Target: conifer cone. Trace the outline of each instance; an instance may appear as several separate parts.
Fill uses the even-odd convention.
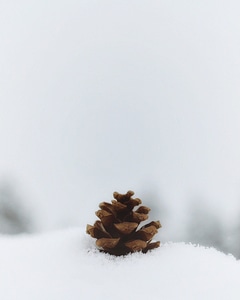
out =
[[[93,225],[87,225],[86,232],[92,237],[97,239],[96,244],[99,250],[116,256],[125,255],[132,252],[141,251],[145,253],[149,250],[156,248],[160,246],[160,242],[152,242],[153,237],[161,226],[160,221],[153,221],[145,225],[138,229],[140,223],[148,219],[149,208],[145,206],[139,206],[142,201],[138,198],[132,198],[135,192],[129,191],[125,194],[121,194],[117,192],[113,192],[114,199],[111,203],[103,202],[99,204],[100,209],[95,213],[99,219]],[[140,208],[134,209],[137,205]]]

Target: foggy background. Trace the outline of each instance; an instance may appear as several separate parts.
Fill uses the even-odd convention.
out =
[[[229,251],[240,257],[240,143],[239,139],[240,125],[240,26],[239,15],[240,5],[238,1],[148,1],[68,0],[18,1],[10,0],[0,2],[0,218],[0,231],[7,233],[48,231],[71,226],[83,226],[96,220],[94,213],[101,201],[110,201],[115,190],[123,193],[130,189],[135,191],[137,197],[152,208],[150,219],[160,219],[163,226],[159,234],[160,241],[189,241],[217,247],[225,252]]]

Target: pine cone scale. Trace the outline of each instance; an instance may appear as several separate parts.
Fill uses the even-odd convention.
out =
[[[152,225],[153,226],[146,227],[148,228],[141,229],[136,233],[136,237],[138,237],[145,241],[148,241],[152,239],[154,235],[158,232],[156,227]]]
[[[150,250],[157,248],[160,246],[160,242],[159,241],[157,242],[148,243],[147,247],[143,250],[143,253],[145,253]]]
[[[99,206],[101,209],[102,210],[111,213],[109,214],[114,214],[115,212],[111,204],[106,202],[103,202],[99,204]]]
[[[113,208],[114,206],[114,210],[118,212],[118,211],[122,211],[127,209],[127,206],[126,205],[116,201],[117,200],[113,200],[111,201],[112,203]]]
[[[141,206],[135,211],[138,213],[148,214],[150,210],[151,209],[145,206]]]
[[[118,243],[119,243],[120,239],[121,238],[112,239],[114,238],[101,238],[96,241],[97,246],[100,248],[105,249],[103,250],[108,249],[110,249],[115,248]]]
[[[141,213],[133,212],[132,217],[133,221],[139,223],[148,219],[148,215],[143,213]]]
[[[158,221],[153,221],[141,227],[140,230],[148,227],[153,225],[154,226],[158,229],[162,227],[161,223]]]
[[[129,234],[133,232],[138,226],[138,223],[130,222],[121,222],[123,223],[114,224],[115,227],[120,233],[125,234]]]
[[[96,213],[97,217],[101,220],[102,223],[105,228],[105,229],[113,224],[113,222],[116,222],[117,221],[113,214],[110,213],[104,210],[98,210]]]
[[[125,246],[130,249],[131,253],[132,252],[140,251],[146,248],[147,247],[147,243],[145,241],[139,240],[135,240],[133,241],[132,241],[125,243]]]

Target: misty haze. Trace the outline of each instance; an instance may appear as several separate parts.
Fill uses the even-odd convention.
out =
[[[213,247],[240,258],[240,201],[240,39],[239,2],[231,0],[218,2],[213,0],[197,2],[189,1],[84,1],[41,1],[35,2],[24,0],[19,2],[10,0],[0,4],[0,139],[0,232],[9,234],[50,231],[68,227],[83,226],[94,221],[98,204],[103,201],[111,201],[113,191],[124,192],[132,189],[151,209],[151,218],[160,220],[163,227],[158,235],[161,241],[185,241]]]

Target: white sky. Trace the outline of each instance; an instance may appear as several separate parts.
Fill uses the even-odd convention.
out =
[[[106,1],[17,1],[10,0],[0,4],[0,176],[12,178],[19,184],[29,200],[36,205],[39,214],[45,217],[45,225],[47,229],[59,222],[74,223],[79,217],[84,224],[102,200],[110,201],[113,190],[124,192],[129,189],[135,190],[137,196],[150,191],[177,213],[187,200],[199,197],[227,213],[235,209],[240,197],[240,144],[239,140],[240,124],[240,28],[239,13],[240,5],[238,1]]]

